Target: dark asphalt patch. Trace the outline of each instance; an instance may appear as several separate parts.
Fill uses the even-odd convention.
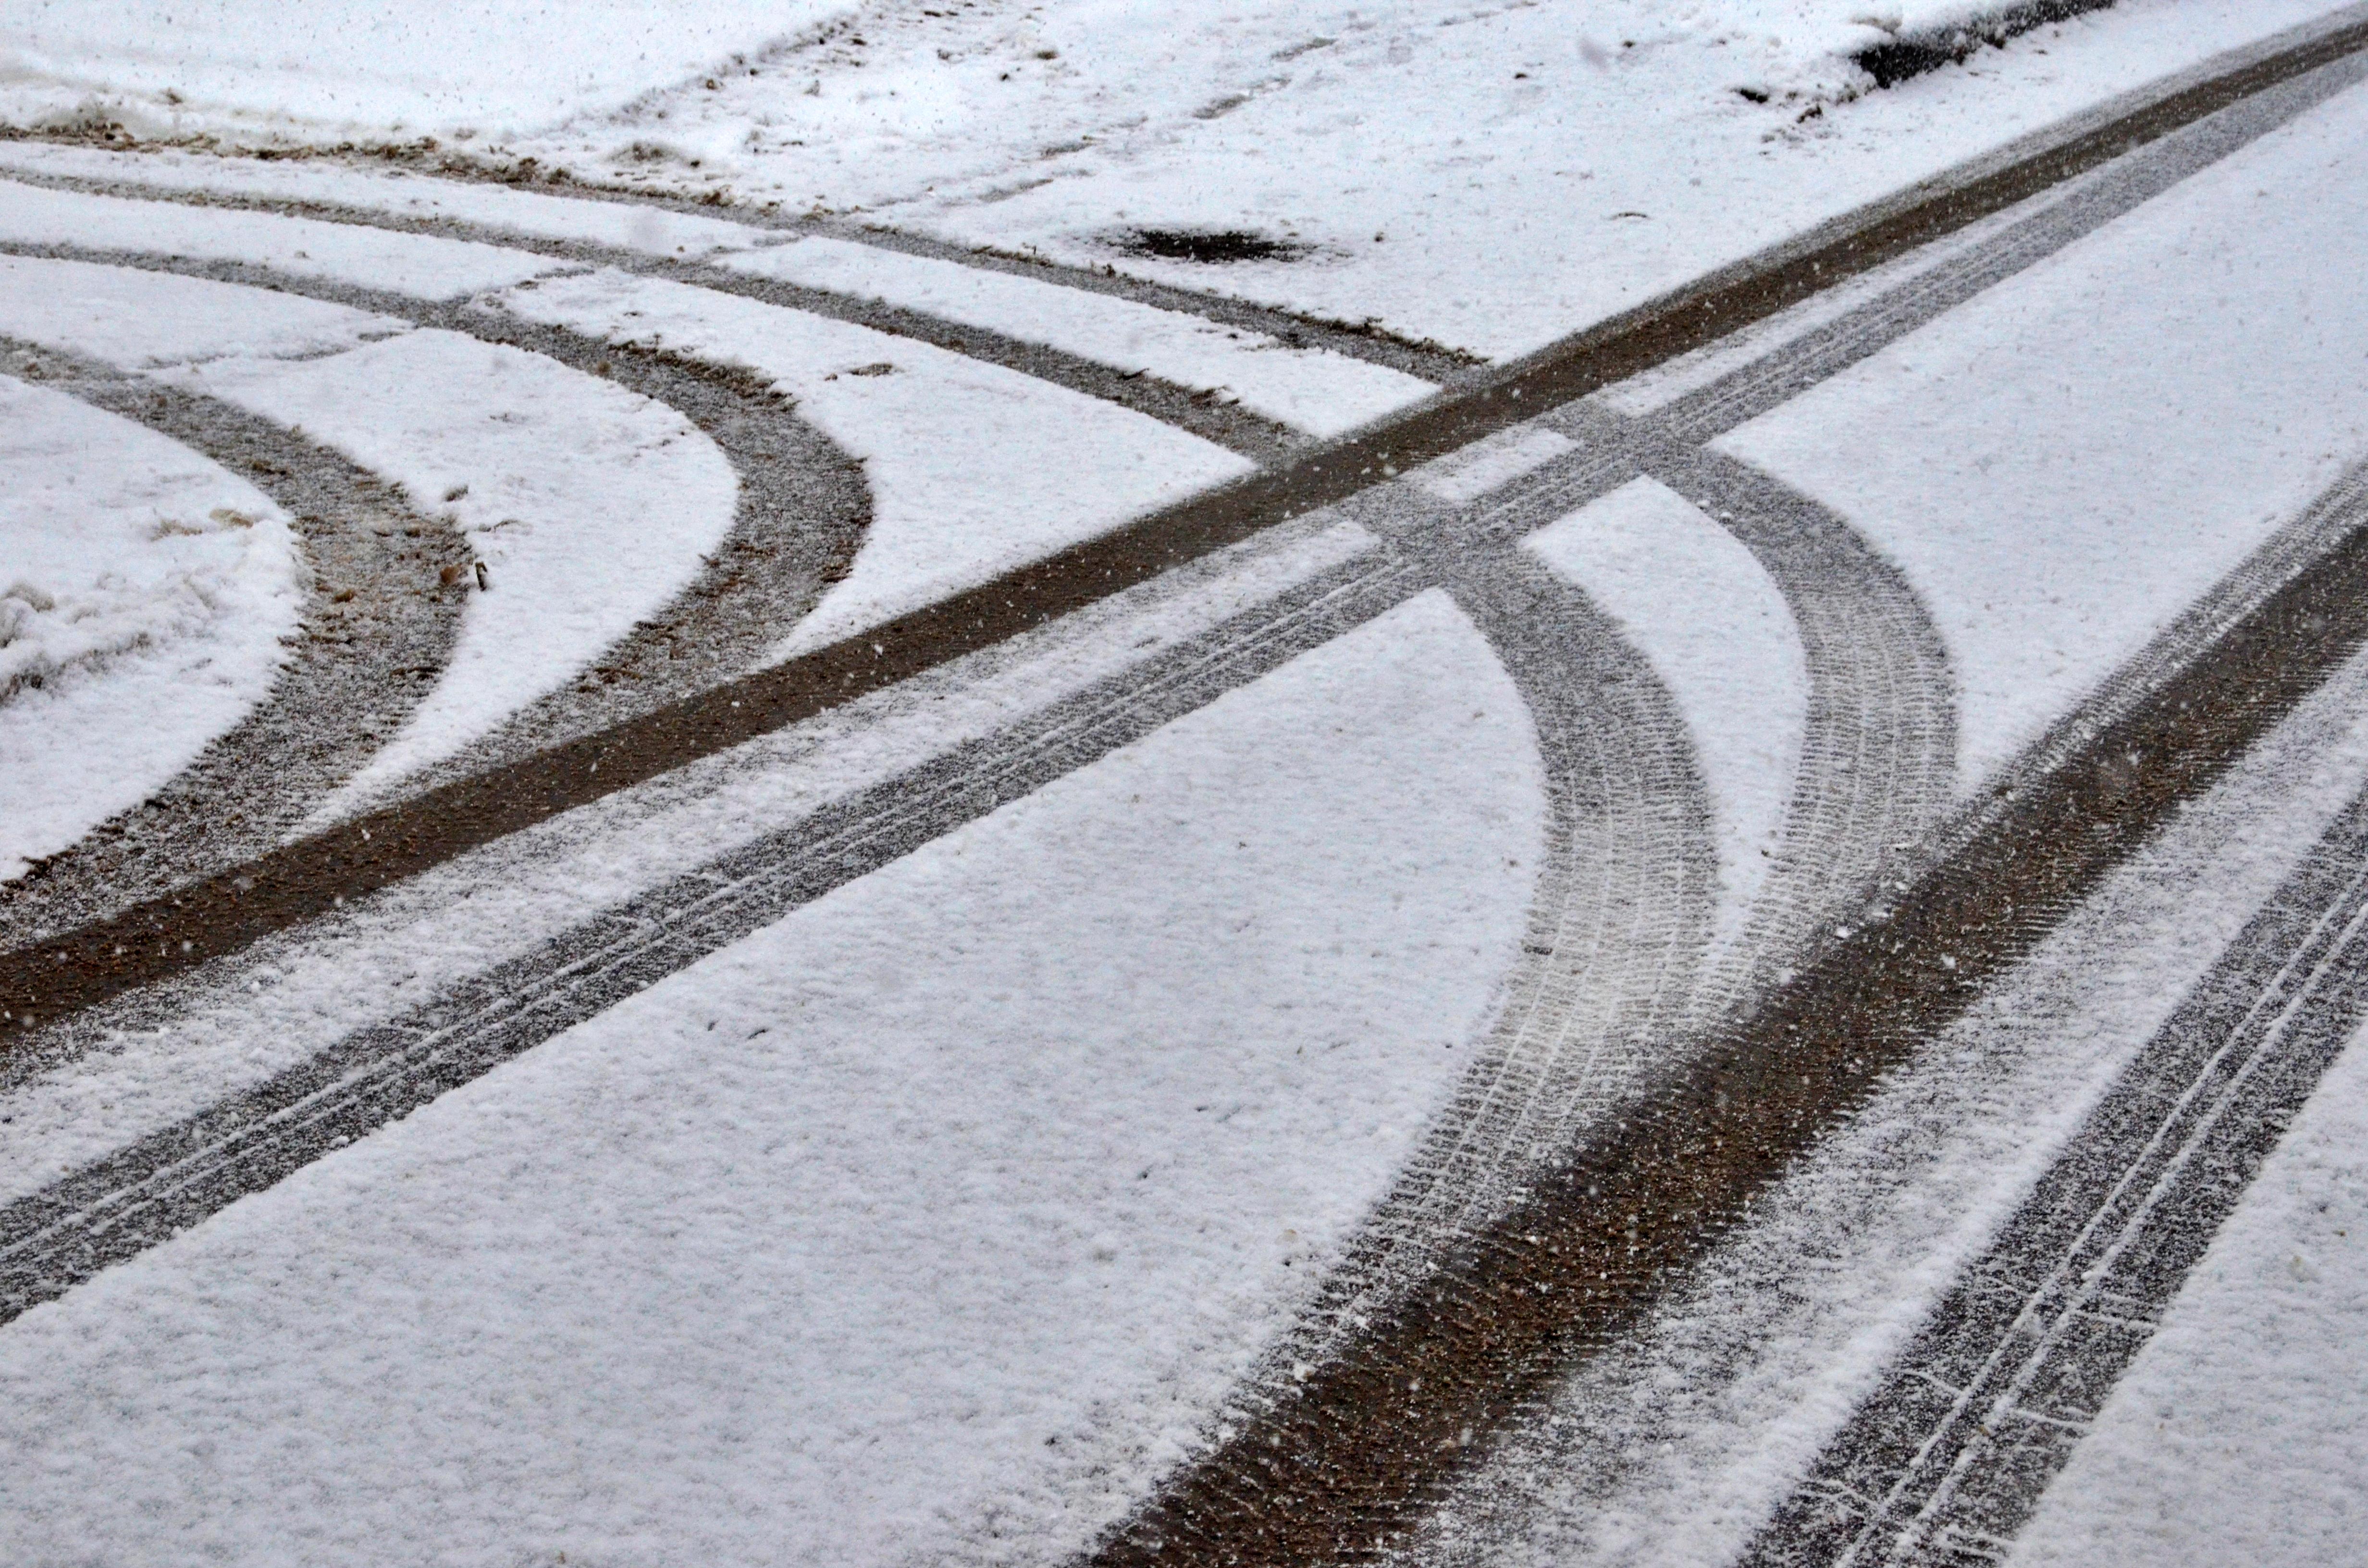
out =
[[[1127,254],[1212,265],[1269,260],[1293,261],[1308,254],[1312,247],[1297,242],[1278,239],[1251,231],[1143,228],[1121,231],[1110,236],[1110,243]]]

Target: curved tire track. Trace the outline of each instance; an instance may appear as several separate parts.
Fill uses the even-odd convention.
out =
[[[445,665],[457,634],[464,593],[438,584],[441,570],[468,562],[466,543],[441,522],[411,509],[392,487],[328,449],[227,403],[29,345],[0,341],[0,368],[163,433],[253,483],[290,517],[315,577],[288,661],[263,701],[144,803],[108,820],[0,890],[0,940],[12,945],[87,922],[164,892],[176,883],[255,857],[299,829],[308,811],[355,773],[404,722]]]
[[[1145,415],[1266,466],[1315,443],[1291,426],[1150,373],[1122,371],[1062,349],[873,298],[817,289],[586,240],[559,240],[452,219],[419,219],[343,204],[180,190],[111,180],[6,170],[0,180],[131,199],[256,211],[435,237],[466,240],[657,278],[862,325],[1013,370]],[[1408,372],[1434,381],[1447,379],[1442,364],[1467,374],[1474,361],[1417,350],[1374,353],[1372,341],[1345,331],[1321,332],[1296,317],[1245,304],[1212,312],[1200,297],[1175,291],[1196,305],[1184,313],[1265,333],[1298,347],[1313,334],[1328,348],[1337,337],[1362,345],[1356,357],[1402,369],[1399,360],[1413,358],[1430,369]],[[831,237],[1132,298],[1130,290],[1075,282],[1069,273],[1043,278],[1028,265],[921,244],[884,244],[873,230],[842,233],[834,228]],[[786,232],[816,232],[800,224]]]
[[[1574,1129],[1605,1113],[1652,1068],[1654,1052],[1686,1012],[1708,939],[1716,881],[1709,801],[1679,711],[1650,665],[1586,597],[1519,548],[1500,543],[1459,553],[1446,586],[1511,676],[1534,722],[1547,787],[1546,844],[1519,961],[1478,1058],[1300,1320],[1244,1392],[1252,1402],[1374,1312],[1513,1202],[1569,1144]]]
[[[494,733],[393,787],[409,793],[631,719],[751,670],[850,567],[870,523],[870,500],[860,463],[780,402],[760,377],[660,352],[620,347],[566,329],[520,322],[502,313],[293,277],[266,267],[143,254],[0,244],[0,252],[162,272],[315,298],[536,353],[669,406],[717,443],[740,482],[733,526],[689,585],[605,650],[575,679],[509,717]]]

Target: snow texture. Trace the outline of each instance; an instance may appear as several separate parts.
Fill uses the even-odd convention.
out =
[[[1930,608],[1961,681],[1961,777],[1969,789],[1993,772],[2368,449],[2368,271],[2328,264],[2354,246],[2368,201],[2368,91],[2353,89],[1719,443],[1834,506],[1904,569]]]
[[[133,372],[223,358],[291,358],[342,351],[411,330],[409,323],[324,301],[209,280],[71,261],[0,256],[0,334]]]
[[[595,1562],[1038,1560],[1074,1547],[1146,1484],[1386,1182],[1452,1080],[1518,940],[1542,832],[1542,783],[1520,700],[1475,634],[1435,593],[1073,777],[845,889],[16,1324],[0,1342],[0,1441],[13,1501],[0,1529],[15,1562],[223,1553],[245,1562],[479,1561],[562,1551]]]
[[[852,571],[797,629],[784,653],[820,646],[1107,528],[1190,492],[1248,471],[1247,460],[1129,410],[925,344],[806,312],[658,279],[605,269],[507,292],[493,301],[526,318],[757,371],[796,402],[798,414],[865,463],[873,519]]]
[[[94,825],[141,802],[266,695],[285,656],[281,640],[295,629],[309,578],[288,518],[249,484],[163,436],[58,392],[3,376],[0,382],[0,880],[22,874],[28,860],[68,846]]]
[[[587,109],[605,108],[722,65],[727,56],[779,37],[797,35],[849,8],[832,0],[774,0],[723,6],[709,0],[573,0],[564,7],[521,0],[466,0],[426,9],[336,0],[296,9],[261,0],[141,0],[101,6],[67,0],[20,0],[0,28],[0,81],[49,99],[92,92],[131,94],[160,117],[245,130],[463,134],[536,125]]]
[[[540,6],[473,7],[433,28],[329,4],[293,32],[260,0],[218,0],[222,20],[192,28],[169,62],[120,49],[121,21],[54,5],[17,8],[0,26],[15,63],[0,85],[0,119],[33,126],[124,124],[143,136],[220,136],[235,144],[324,139],[289,115],[376,122],[380,141],[482,130],[437,152],[632,187],[811,209],[1239,296],[1502,357],[1523,351],[2105,98],[2338,8],[2325,0],[2129,0],[1881,94],[1848,53],[1975,6],[1838,0],[1579,0],[1496,7],[1446,0],[1340,6],[1201,0],[1135,8],[1090,0],[850,8],[845,24],[800,32],[810,16],[671,4],[654,18],[701,17],[643,62],[638,100],[598,82],[511,136],[450,107],[472,91],[511,106],[545,89],[482,86],[481,75],[548,85],[554,65],[600,54],[611,23],[596,17],[563,44]],[[1141,231],[1251,233],[1284,247],[1268,259],[1213,265],[1150,255],[1136,241]],[[267,12],[283,70],[256,76],[239,51]],[[316,69],[352,108],[313,102],[284,84]],[[707,74],[682,63],[704,48]]]
[[[823,236],[795,237],[782,231],[635,204],[560,198],[528,190],[414,176],[175,154],[134,155],[75,147],[0,143],[0,170],[136,181],[159,188],[233,193],[268,199],[325,203],[406,220],[460,222],[546,241],[595,243],[672,259],[713,261],[734,269],[926,313],[1062,350],[1127,373],[1145,372],[1193,391],[1228,394],[1247,409],[1313,435],[1335,435],[1430,393],[1429,383],[1389,369],[1131,300],[1022,276]]]
[[[2162,1568],[2249,1562],[2293,1568],[2339,1568],[2359,1562],[2364,1528],[2362,1479],[2368,1471],[2368,1054],[2355,1039],[2303,1108],[2032,1518],[2008,1561],[2020,1565],[2097,1568],[2139,1561]]]
[[[432,301],[507,285],[552,270],[555,264],[546,257],[476,243],[247,211],[85,194],[0,181],[0,238],[20,244],[72,246],[92,251],[149,252],[211,261],[252,263],[307,278],[382,290]]]
[[[1772,861],[1805,733],[1810,684],[1804,650],[1782,595],[1747,548],[1687,501],[1651,478],[1639,478],[1525,539],[1524,544],[1612,617],[1668,687],[1684,719],[1716,813],[1721,895],[1713,934],[1722,941],[1736,937]]]
[[[450,518],[486,566],[490,591],[471,593],[452,657],[433,691],[344,792],[348,800],[453,752],[570,677],[689,583],[731,527],[739,487],[727,459],[677,411],[543,357],[452,333],[424,329],[326,358],[203,366],[177,378],[334,447]]]

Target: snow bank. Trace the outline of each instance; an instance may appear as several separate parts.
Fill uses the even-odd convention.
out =
[[[135,804],[178,771],[268,691],[302,608],[307,575],[290,521],[252,486],[162,436],[51,390],[0,377],[0,879],[20,875],[27,860],[66,847],[91,826]]]

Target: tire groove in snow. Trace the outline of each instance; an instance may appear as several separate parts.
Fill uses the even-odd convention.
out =
[[[826,290],[703,262],[679,261],[588,240],[561,240],[450,219],[412,220],[359,207],[186,192],[122,180],[95,179],[9,168],[0,177],[31,186],[126,199],[297,216],[369,229],[454,239],[655,277],[868,327],[992,364],[1144,414],[1261,463],[1271,463],[1309,444],[1308,435],[1217,395],[1144,371],[1127,371],[1054,347],[880,299]],[[1293,317],[1256,323],[1256,329],[1276,336],[1308,330]]]
[[[734,520],[691,582],[606,649],[568,683],[534,699],[454,756],[430,763],[404,785],[409,790],[499,765],[559,740],[620,722],[750,670],[850,567],[869,522],[869,499],[859,463],[774,397],[757,377],[468,307],[288,276],[267,267],[168,256],[19,246],[0,240],[0,253],[122,267],[319,299],[530,352],[625,388],[689,418],[723,452],[740,483]]]
[[[1921,1332],[1743,1559],[1750,1568],[1816,1564],[1947,1563],[1999,1552],[2030,1516],[2294,1115],[2368,1015],[2368,794],[2361,795],[2123,1075],[1989,1249],[1949,1290]]]
[[[2103,123],[2080,122],[2022,143],[2009,161],[1972,166],[1820,228],[1357,434],[1322,444],[1276,468],[1223,486],[892,623],[603,733],[330,830],[242,869],[240,888],[219,877],[185,884],[176,903],[142,905],[117,922],[85,927],[43,949],[0,954],[0,1008],[19,1018],[73,1010],[199,964],[563,811],[943,665],[1287,520],[1382,483],[1384,478],[1707,345],[2258,94],[2354,53],[2368,40],[2368,25],[2350,25],[2201,80]]]
[[[0,942],[22,944],[164,893],[176,882],[253,858],[300,828],[307,813],[363,766],[430,690],[456,640],[464,594],[438,585],[440,569],[466,563],[466,544],[442,522],[413,510],[391,486],[320,445],[223,402],[88,362],[50,348],[0,339],[0,368],[149,427],[201,453],[261,489],[292,518],[314,579],[290,659],[262,702],[142,805],[110,819],[26,876],[0,886]]]

